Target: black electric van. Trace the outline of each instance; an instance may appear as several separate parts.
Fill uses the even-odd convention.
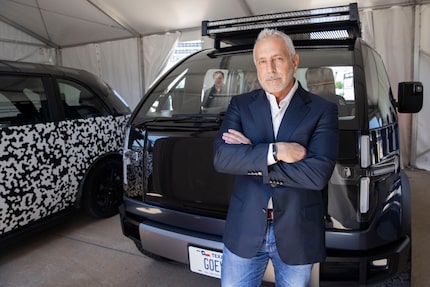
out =
[[[213,141],[223,119],[224,113],[232,97],[258,87],[252,55],[252,47],[259,31],[266,27],[279,29],[290,35],[300,56],[299,68],[295,76],[303,87],[337,104],[340,134],[337,162],[327,190],[323,193],[326,200],[326,245],[328,257],[313,273],[321,286],[409,286],[411,250],[411,212],[409,183],[400,163],[398,112],[415,113],[422,108],[423,86],[418,82],[404,82],[399,84],[398,101],[393,97],[386,71],[378,53],[361,39],[357,4],[344,6],[213,21],[203,21],[202,34],[214,39],[214,49],[204,50],[189,57],[168,72],[151,89],[133,112],[127,128],[123,158],[124,178],[124,199],[120,211],[123,234],[133,240],[143,253],[189,264],[191,271],[220,278],[220,271],[223,229],[234,177],[218,173],[213,168]],[[223,71],[226,89],[208,102],[205,98],[205,91],[213,84],[213,73]],[[264,280],[274,280],[269,269]]]
[[[0,60],[0,241],[5,242],[27,230],[44,225],[49,221],[77,207],[83,207],[94,217],[106,217],[117,214],[119,205],[122,200],[122,151],[125,127],[131,111],[126,103],[112,88],[95,76],[86,71],[56,66]]]

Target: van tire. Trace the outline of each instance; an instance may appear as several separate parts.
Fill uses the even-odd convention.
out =
[[[411,279],[410,281],[411,276],[410,271],[408,272],[406,271],[402,273],[380,284],[376,285],[372,285],[369,287],[410,287],[411,285]]]
[[[89,215],[95,218],[108,218],[118,213],[118,206],[122,203],[123,189],[123,180],[122,163],[120,159],[112,158],[107,158],[94,165],[88,174],[85,183],[85,187],[83,193],[83,204],[84,208]]]
[[[410,287],[411,285],[411,253],[410,253],[407,266],[403,272],[389,279],[376,285],[371,285],[368,287]]]

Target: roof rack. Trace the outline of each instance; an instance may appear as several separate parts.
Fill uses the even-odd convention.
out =
[[[215,40],[214,48],[219,49],[222,42],[234,46],[252,45],[255,41],[259,32],[265,28],[270,28],[282,31],[289,35],[296,44],[302,45],[326,45],[336,43],[351,44],[356,38],[361,36],[359,16],[357,3],[348,4],[350,5],[278,13],[210,21],[202,21],[202,36],[208,36]]]

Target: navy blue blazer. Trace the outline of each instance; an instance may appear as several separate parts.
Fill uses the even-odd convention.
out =
[[[273,197],[274,227],[278,251],[282,260],[290,265],[320,262],[325,259],[325,245],[324,202],[321,190],[325,187],[334,169],[338,148],[338,127],[337,106],[334,104],[306,91],[300,86],[293,96],[280,125],[276,142],[297,142],[307,149],[306,159],[290,164],[281,161],[268,167],[267,158],[269,144],[275,142],[269,101],[264,91],[260,89],[232,98],[221,127],[214,143],[214,167],[219,172],[236,175],[235,186],[230,202],[223,238],[224,243],[229,250],[241,257],[250,258],[256,255],[264,240],[267,223],[266,211],[269,198]],[[221,134],[229,129],[238,130],[251,140],[251,145],[225,144]]]

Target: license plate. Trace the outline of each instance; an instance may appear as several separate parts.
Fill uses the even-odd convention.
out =
[[[221,278],[222,252],[207,249],[193,246],[189,246],[188,249],[190,266],[190,270],[193,272],[213,277],[217,278]]]

